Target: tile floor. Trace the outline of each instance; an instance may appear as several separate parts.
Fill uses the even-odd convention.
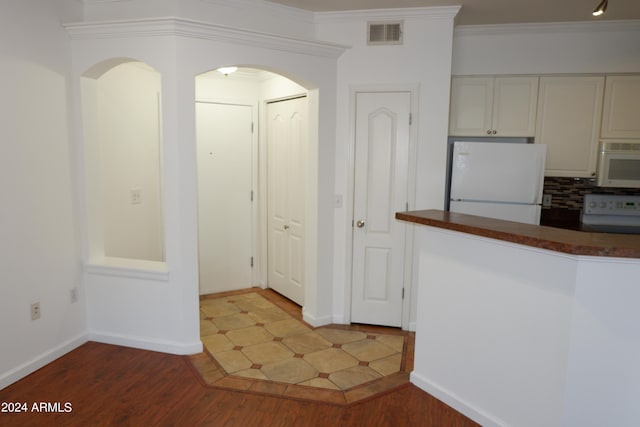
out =
[[[332,325],[314,329],[302,321],[300,307],[272,291],[255,289],[203,296],[200,301],[201,335],[205,353],[188,357],[206,385],[232,389],[257,392],[301,399],[317,400],[339,404],[352,403],[408,384],[408,373],[412,369],[414,334],[391,328],[357,325]]]

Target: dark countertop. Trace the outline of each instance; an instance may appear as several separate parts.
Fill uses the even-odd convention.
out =
[[[462,232],[470,234],[575,255],[632,258],[640,258],[640,235],[633,235],[584,232],[545,226],[534,225],[438,210],[423,210],[396,213],[396,219],[418,224]]]

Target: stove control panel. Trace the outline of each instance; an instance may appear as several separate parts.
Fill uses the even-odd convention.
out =
[[[588,194],[584,196],[583,214],[594,215],[640,216],[640,196],[607,195],[599,194]]]

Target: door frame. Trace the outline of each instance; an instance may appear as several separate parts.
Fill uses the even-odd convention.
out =
[[[252,287],[260,282],[260,249],[259,222],[259,197],[260,193],[259,180],[259,109],[259,103],[251,99],[223,99],[204,97],[196,97],[194,105],[194,115],[195,113],[195,103],[204,103],[225,105],[246,106],[251,107],[253,128],[251,140],[251,163],[252,173],[251,182],[253,194],[253,202],[251,206],[251,224],[252,228],[251,233],[251,250],[254,261],[251,271],[251,275]],[[199,203],[199,196],[197,196],[197,203]],[[200,267],[198,261],[198,275]],[[198,287],[200,290],[200,285],[198,280]]]
[[[349,90],[349,136],[347,146],[348,157],[347,162],[347,194],[345,206],[345,275],[344,298],[344,321],[351,324],[351,313],[353,278],[353,245],[354,229],[353,225],[354,211],[355,157],[355,146],[356,128],[355,124],[356,112],[356,94],[365,92],[372,93],[407,92],[411,94],[411,102],[410,109],[412,117],[412,123],[409,130],[410,136],[408,151],[409,153],[407,194],[408,210],[415,209],[415,201],[417,166],[417,152],[419,105],[419,84],[371,84],[369,85],[350,85]],[[414,234],[413,227],[407,226],[405,231],[404,296],[402,307],[402,330],[409,330],[413,282],[413,248]]]

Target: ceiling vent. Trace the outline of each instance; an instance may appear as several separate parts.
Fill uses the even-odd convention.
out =
[[[402,44],[403,29],[402,28],[402,21],[395,21],[391,22],[368,22],[368,45],[397,45]]]

